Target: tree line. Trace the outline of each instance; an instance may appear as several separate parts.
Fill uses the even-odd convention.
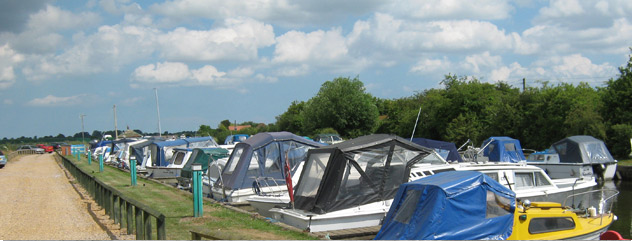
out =
[[[503,82],[492,83],[482,82],[475,78],[447,74],[441,82],[443,88],[428,89],[403,98],[385,99],[374,97],[368,93],[359,78],[339,77],[323,83],[318,93],[308,101],[293,101],[285,112],[276,117],[276,122],[268,124],[251,122],[237,124],[251,126],[238,131],[229,129],[231,122],[225,119],[215,129],[207,125],[201,125],[197,131],[185,131],[171,134],[193,136],[213,136],[220,143],[230,134],[251,134],[272,131],[288,131],[304,137],[322,133],[336,133],[346,138],[351,138],[374,133],[389,133],[408,138],[412,136],[452,142],[459,146],[469,140],[478,145],[490,136],[508,136],[520,140],[524,148],[542,150],[559,140],[572,135],[589,135],[605,141],[612,154],[619,158],[626,158],[631,153],[630,142],[632,135],[632,54],[627,64],[619,68],[619,76],[607,81],[604,87],[592,87],[586,83],[579,84],[539,82],[540,86],[532,86],[520,89]],[[16,139],[2,139],[0,143],[43,141],[42,138],[21,137]],[[84,138],[98,139],[107,134],[113,135],[114,131],[101,132],[96,130],[91,134],[84,132]],[[44,137],[43,140],[59,141],[65,137],[61,134],[55,137]],[[82,138],[81,132],[65,138]],[[135,132],[145,135],[157,135],[158,133]]]

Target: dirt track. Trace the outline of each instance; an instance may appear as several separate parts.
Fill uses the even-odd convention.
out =
[[[4,168],[0,169],[0,240],[15,239],[34,239],[39,240],[43,239],[80,240],[95,239],[102,240],[111,239],[111,237],[88,212],[88,200],[83,200],[70,183],[64,172],[56,162],[51,154],[22,156],[19,160],[10,161]]]

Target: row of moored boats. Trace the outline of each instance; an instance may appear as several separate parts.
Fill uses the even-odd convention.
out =
[[[137,172],[150,178],[177,180],[178,188],[189,189],[193,163],[202,165],[204,195],[232,205],[249,205],[261,215],[310,232],[332,232],[336,230],[381,226],[377,239],[563,239],[574,238],[585,239],[598,238],[602,233],[610,234],[608,227],[617,217],[610,211],[617,194],[617,190],[597,189],[598,182],[614,178],[617,161],[613,159],[603,142],[590,136],[572,136],[556,142],[546,151],[533,153],[526,159],[519,141],[508,137],[490,137],[479,147],[469,146],[460,153],[453,143],[417,138],[409,140],[393,135],[377,134],[360,137],[335,144],[328,145],[286,132],[267,132],[252,136],[242,135],[229,136],[223,146],[217,144],[212,137],[203,137],[168,140],[159,138],[127,139],[94,143],[94,158],[104,158],[105,162],[123,168],[129,168],[130,163],[136,163]]]

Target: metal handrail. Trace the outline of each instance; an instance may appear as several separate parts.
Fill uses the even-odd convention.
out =
[[[60,158],[64,166],[93,198],[98,205],[105,209],[105,213],[108,214],[115,224],[119,224],[122,229],[124,220],[126,222],[127,234],[131,234],[135,231],[137,240],[147,240],[152,239],[152,226],[151,217],[154,217],[157,229],[157,239],[162,240],[166,240],[166,217],[161,213],[140,202],[128,197],[114,188],[86,173],[75,165],[72,161],[61,155],[55,155]]]

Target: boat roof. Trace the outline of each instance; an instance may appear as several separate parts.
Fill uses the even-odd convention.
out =
[[[554,143],[551,148],[555,150],[558,153],[561,163],[608,163],[615,162],[615,160],[610,153],[604,142],[591,136],[571,136]]]
[[[498,162],[518,162],[526,160],[519,140],[504,136],[494,136],[489,138],[484,141],[482,146],[484,147],[483,155],[488,157],[489,161]]]
[[[400,184],[408,181],[411,166],[435,150],[421,146],[395,135],[381,134],[376,134],[360,137],[337,144],[309,150],[307,159],[298,182],[295,194],[295,208],[320,214],[362,205],[392,198]]]
[[[455,161],[459,162],[463,162],[461,156],[458,152],[455,144],[450,142],[441,141],[423,138],[413,138],[412,141],[413,142],[419,145],[430,148],[444,150],[448,151],[449,153],[445,159],[446,161],[451,162]]]
[[[452,171],[437,174],[410,182],[401,185],[392,203],[381,228],[375,239],[396,240],[402,239],[411,240],[433,240],[437,239],[450,240],[506,239],[512,234],[515,206],[515,193],[500,184],[488,176],[476,171]]]

